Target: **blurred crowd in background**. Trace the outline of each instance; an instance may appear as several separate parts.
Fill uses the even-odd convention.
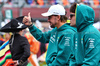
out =
[[[20,2],[21,4],[21,2],[27,5],[36,6],[37,8],[38,5],[43,7],[47,7],[54,4],[60,4],[66,7],[70,7],[72,3],[76,2],[79,3],[83,3],[93,7],[100,7],[100,0],[0,0],[1,4],[3,2],[8,5],[12,5],[17,4]],[[14,7],[13,5],[12,7]]]

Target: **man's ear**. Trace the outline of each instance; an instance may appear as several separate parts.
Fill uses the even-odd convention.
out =
[[[61,16],[59,14],[58,16],[58,20],[60,20]]]

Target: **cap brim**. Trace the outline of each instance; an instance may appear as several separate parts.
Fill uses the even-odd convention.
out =
[[[48,12],[40,14],[43,16],[51,16],[52,14]]]

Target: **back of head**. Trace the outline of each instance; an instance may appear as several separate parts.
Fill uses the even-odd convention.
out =
[[[73,3],[71,7],[70,8],[70,12],[75,13],[77,3]]]

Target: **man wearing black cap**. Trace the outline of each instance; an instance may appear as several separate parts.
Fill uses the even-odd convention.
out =
[[[30,55],[30,46],[27,39],[19,34],[20,32],[21,31],[27,27],[27,26],[24,25],[21,21],[22,18],[23,20],[23,17],[18,17],[20,18],[13,19],[3,27],[0,29],[0,31],[5,32],[12,32],[13,34],[9,41],[10,49],[13,61],[14,61],[14,65],[17,66],[17,65],[20,66],[25,66],[29,63],[28,62],[27,60]]]

